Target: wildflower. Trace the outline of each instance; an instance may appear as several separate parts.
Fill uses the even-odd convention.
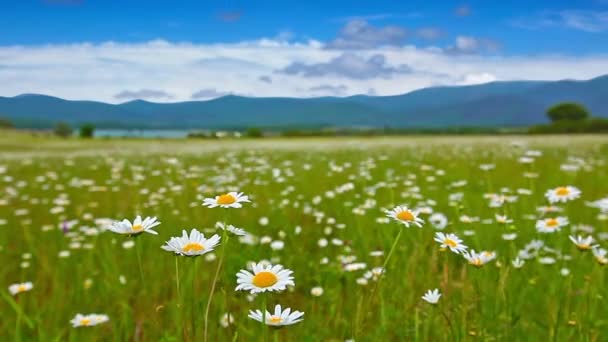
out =
[[[581,192],[578,188],[571,186],[564,186],[549,190],[545,193],[545,197],[549,200],[550,203],[565,202],[570,201],[576,199],[581,196]]]
[[[443,249],[449,248],[453,253],[458,254],[464,252],[468,248],[466,245],[462,244],[462,240],[455,235],[451,233],[445,234],[441,232],[436,232],[434,240],[442,245],[439,246]]]
[[[404,206],[398,206],[393,209],[385,211],[388,217],[392,218],[402,223],[407,227],[411,224],[421,227],[424,221],[418,217],[418,212],[411,210]]]
[[[375,267],[370,270],[366,271],[364,275],[363,276],[364,278],[369,280],[370,279],[374,281],[376,281],[384,274],[385,270],[383,267]]]
[[[428,219],[431,224],[435,228],[439,230],[443,229],[447,226],[448,222],[447,218],[444,214],[440,213],[433,213]]]
[[[561,229],[561,228],[569,223],[568,219],[564,217],[556,217],[554,218],[548,218],[541,220],[537,221],[536,226],[537,231],[541,233],[552,233]]]
[[[217,228],[228,231],[230,233],[237,236],[243,236],[247,235],[247,233],[244,229],[235,227],[236,226],[230,225],[225,225],[224,223],[218,222],[216,224],[216,228]]]
[[[220,207],[223,208],[242,208],[242,203],[246,202],[250,202],[249,198],[241,192],[237,193],[238,192],[230,192],[225,194],[216,196],[215,198],[205,198],[202,206],[206,206],[210,208]]]
[[[513,222],[513,220],[508,218],[506,215],[495,215],[496,221],[497,223],[504,224],[508,224]]]
[[[299,311],[293,311],[292,313],[290,308],[287,308],[283,311],[280,304],[275,306],[274,314],[266,311],[263,319],[263,315],[260,310],[250,311],[249,315],[248,317],[255,320],[259,322],[264,322],[266,325],[271,326],[278,327],[290,325],[297,323],[303,320],[304,313]]]
[[[593,248],[592,252],[597,262],[601,265],[607,265],[608,263],[608,259],[606,256],[608,253],[608,251],[602,248],[595,247],[597,248]]]
[[[438,289],[433,289],[435,290],[428,290],[421,298],[425,301],[431,304],[437,304],[441,296],[441,294]]]
[[[463,252],[463,256],[468,262],[470,264],[477,267],[480,267],[493,259],[487,254],[489,253],[485,252],[476,253],[475,250],[471,250],[470,252],[468,251]]]
[[[593,237],[589,236],[585,238],[579,235],[576,238],[572,236],[569,236],[569,238],[576,246],[579,250],[584,251],[590,250],[597,246],[592,244],[594,241]]]
[[[25,282],[23,283],[19,283],[10,285],[8,289],[12,296],[23,292],[30,291],[33,287],[33,286],[32,282]]]
[[[322,287],[320,287],[316,286],[318,287],[313,287],[311,290],[311,295],[317,297],[323,295],[324,291]]]
[[[237,273],[237,284],[236,291],[242,290],[249,291],[253,294],[269,291],[284,291],[288,285],[294,286],[294,277],[290,275],[294,272],[288,269],[284,269],[282,265],[276,265],[257,263],[252,265],[252,273],[246,270],[242,270]]]
[[[232,314],[230,313],[224,313],[220,318],[220,325],[225,328],[226,328],[234,323],[234,318]]]
[[[146,217],[143,221],[139,215],[138,215],[131,224],[130,220],[125,219],[119,222],[114,222],[108,229],[116,233],[122,234],[135,235],[145,232],[156,235],[159,233],[151,229],[161,224],[158,222],[156,217]]]
[[[214,250],[215,247],[219,244],[220,236],[216,234],[207,240],[197,229],[192,229],[189,235],[186,230],[182,230],[182,237],[173,237],[161,247],[164,250],[185,256],[196,256],[205,254]]]
[[[70,322],[73,327],[88,327],[93,326],[104,323],[109,321],[109,316],[102,314],[89,314],[85,315],[78,313]]]

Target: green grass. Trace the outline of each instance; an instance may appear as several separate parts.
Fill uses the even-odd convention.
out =
[[[226,221],[255,235],[285,241],[284,250],[273,251],[268,244],[246,245],[231,237],[210,312],[209,341],[257,341],[265,335],[259,323],[247,318],[248,310],[262,307],[262,295],[249,302],[247,293],[234,291],[237,272],[250,261],[273,260],[294,271],[295,288],[268,296],[269,307],[277,303],[305,312],[304,321],[269,334],[269,338],[284,341],[340,341],[353,338],[359,341],[572,340],[601,341],[608,330],[607,269],[595,262],[592,252],[579,252],[568,239],[574,225],[585,224],[596,228],[592,234],[604,249],[608,243],[599,239],[608,226],[597,210],[584,203],[608,196],[608,139],[600,136],[560,137],[448,137],[308,139],[266,139],[257,141],[113,140],[66,140],[9,133],[0,138],[0,166],[7,167],[0,179],[0,262],[0,318],[0,334],[3,340],[80,341],[134,340],[139,341],[203,341],[204,312],[218,260],[178,257],[159,248],[167,239],[195,227],[213,234],[215,221]],[[450,219],[444,231],[456,233],[471,249],[496,251],[497,259],[479,268],[469,265],[462,256],[440,250],[433,238],[437,230],[427,221],[422,228],[404,228],[396,222],[382,223],[383,210],[401,204],[431,207]],[[573,185],[582,190],[582,198],[561,205],[571,224],[555,234],[538,234],[535,229],[538,206],[547,205],[543,192],[561,185]],[[147,233],[135,238],[135,247],[126,250],[121,244],[130,238],[110,232],[88,235],[82,227],[96,227],[94,218],[132,219],[137,215],[159,217],[158,237]],[[388,253],[400,229],[402,233],[380,283],[358,284],[365,271],[344,272],[338,257],[351,255],[371,268],[383,265],[385,257],[369,256],[373,250]],[[554,256],[557,263],[547,266],[532,257],[519,270],[510,264],[519,250],[533,239],[541,239],[556,252],[542,251],[539,256]],[[201,206],[202,199],[233,190],[243,191],[253,199],[241,209],[211,209]],[[90,328],[71,328],[69,321],[78,313],[104,313],[110,316],[110,322]],[[517,188],[533,191],[500,208],[490,208],[483,194],[500,192],[516,195]],[[7,291],[9,284],[32,280],[34,289],[13,297]],[[439,288],[443,295],[435,307],[420,299],[427,289]],[[544,152],[532,165],[516,162],[530,148]],[[585,164],[575,173],[559,169],[571,157],[581,158]],[[225,329],[219,325],[220,316],[228,311],[235,317],[235,324]],[[514,222],[508,225],[495,223],[494,214],[507,214]],[[67,235],[59,228],[64,220],[79,220]],[[480,218],[478,223],[459,222],[461,214]],[[325,294],[316,298],[309,293],[314,286],[322,286]],[[462,191],[462,202],[450,203],[449,195]],[[495,170],[483,172],[479,164],[495,164]],[[517,233],[515,241],[502,240],[504,233]],[[176,288],[176,257],[179,270],[180,297]],[[342,192],[336,189],[349,182],[355,188]],[[330,241],[327,247],[317,245],[322,237]],[[65,259],[57,255],[66,249],[71,255]],[[454,183],[464,179],[467,185],[454,188]],[[512,141],[524,142],[525,147],[511,146]],[[538,173],[536,178],[523,177],[526,172]],[[340,247],[331,243],[332,238],[344,242]],[[265,227],[259,223],[264,216],[270,222]],[[281,177],[273,177],[273,168],[281,171]],[[87,289],[84,284],[88,278],[93,284]],[[566,267],[570,275],[559,274]],[[141,255],[141,274],[137,256]]]

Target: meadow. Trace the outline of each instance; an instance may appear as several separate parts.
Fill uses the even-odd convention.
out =
[[[605,250],[608,242],[608,137],[596,136],[421,137],[233,140],[229,141],[58,139],[3,132],[0,144],[0,335],[4,341],[367,341],[605,341],[608,330],[608,282]],[[256,263],[282,265],[294,278],[285,289],[257,294],[237,289],[237,273]],[[166,242],[196,228],[208,239],[217,234],[220,239],[218,246],[184,245],[180,253],[199,251],[188,256],[161,249]],[[285,326],[268,326],[248,317],[250,310],[274,309],[276,303],[304,313],[302,320],[290,325],[286,317],[272,317]],[[157,217],[156,235],[131,222],[132,234],[116,234],[117,222],[138,217]],[[219,196],[241,191],[250,200],[238,208],[208,207],[202,203],[232,203]],[[429,289],[441,293],[440,298],[423,297]],[[217,222],[246,231],[220,229]],[[559,197],[551,203],[548,191]],[[75,316],[95,313],[103,316]]]

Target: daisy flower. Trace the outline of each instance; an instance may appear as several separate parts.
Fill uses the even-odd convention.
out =
[[[545,193],[545,197],[549,200],[550,203],[565,202],[570,201],[576,199],[581,196],[581,192],[578,188],[571,186],[562,186],[554,189],[550,189]]]
[[[574,236],[569,236],[569,238],[576,246],[579,250],[584,251],[590,250],[596,247],[598,245],[591,245],[594,241],[593,237],[589,236],[585,238],[584,238],[580,235],[575,238]]]
[[[543,233],[552,233],[561,229],[561,228],[569,223],[568,219],[565,217],[557,217],[553,218],[547,218],[542,220],[538,220],[536,224],[536,228],[538,232]]]
[[[225,224],[221,222],[217,222],[216,224],[216,228],[217,228],[228,231],[230,233],[237,236],[243,236],[247,235],[247,233],[244,229],[235,227],[236,226],[230,225],[225,225]]]
[[[446,216],[444,214],[440,213],[434,213],[429,217],[429,221],[434,227],[435,228],[440,230],[444,229],[447,225],[448,224],[448,220]]]
[[[129,220],[125,219],[123,221],[115,222],[107,228],[116,233],[122,234],[135,235],[145,232],[156,235],[159,233],[151,229],[161,224],[158,222],[156,217],[147,217],[143,220],[139,215],[133,220],[132,224]]]
[[[294,272],[288,269],[284,269],[282,265],[275,265],[258,263],[252,265],[252,273],[246,270],[242,270],[237,273],[237,284],[236,291],[242,290],[249,291],[253,294],[269,291],[284,291],[288,285],[294,286],[294,277],[290,275]]]
[[[211,208],[219,207],[224,208],[242,208],[242,203],[246,202],[250,202],[249,198],[241,192],[230,192],[225,194],[219,195],[214,198],[205,198],[203,204],[205,206]]]
[[[388,217],[393,219],[402,223],[408,228],[411,224],[421,227],[424,221],[418,217],[418,212],[413,210],[408,209],[406,206],[398,206],[393,209],[385,211]]]
[[[220,236],[216,234],[207,240],[203,234],[196,229],[192,229],[189,235],[186,230],[182,230],[182,237],[173,237],[161,247],[164,250],[185,256],[197,256],[205,254],[214,250],[215,247],[219,244]]]
[[[508,218],[506,215],[500,215],[496,214],[495,216],[496,220],[497,223],[502,224],[508,224],[513,222],[513,220]]]
[[[439,291],[439,289],[436,289],[432,290],[428,290],[421,298],[425,301],[431,304],[437,304],[441,296],[441,294]]]
[[[250,311],[248,317],[255,320],[259,322],[263,322],[269,326],[280,327],[294,324],[299,322],[303,320],[304,313],[299,311],[293,311],[292,313],[290,308],[287,308],[283,311],[280,304],[275,306],[274,314],[266,311],[263,319],[261,310]]]
[[[471,250],[470,252],[468,251],[463,252],[463,256],[468,262],[470,264],[477,267],[481,267],[482,266],[493,259],[492,257],[491,259],[491,253],[485,252],[476,253],[475,250]]]
[[[597,262],[601,265],[607,265],[608,263],[608,259],[606,255],[608,254],[608,251],[602,248],[599,248],[597,247],[592,249],[593,254],[596,259]]]
[[[434,240],[442,245],[439,246],[443,249],[449,248],[453,253],[459,254],[464,251],[468,248],[466,245],[462,244],[462,240],[457,237],[456,235],[451,233],[445,234],[441,232],[436,232]]]
[[[8,289],[9,289],[10,294],[14,296],[18,294],[23,292],[30,291],[33,287],[33,286],[32,282],[25,282],[23,283],[18,283],[10,285]]]
[[[86,327],[93,326],[104,323],[109,321],[109,317],[104,314],[88,314],[84,315],[79,313],[70,321],[73,327]]]

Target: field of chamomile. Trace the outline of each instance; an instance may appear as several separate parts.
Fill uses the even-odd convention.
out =
[[[60,139],[10,136],[0,139],[0,335],[3,341],[518,341],[606,341],[608,319],[608,138],[599,136],[563,137],[448,137],[232,140],[228,141]]]

